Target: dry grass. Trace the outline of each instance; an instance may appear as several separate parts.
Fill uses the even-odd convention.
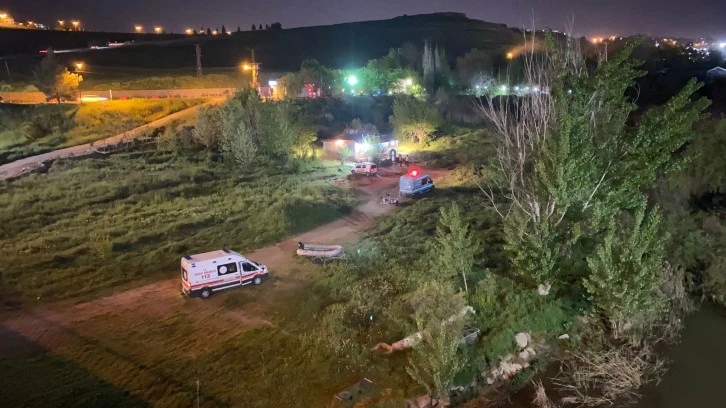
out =
[[[665,371],[665,362],[649,346],[624,344],[619,346],[608,346],[602,350],[579,350],[568,353],[568,357],[563,361],[563,369],[559,376],[554,380],[559,392],[564,396],[562,400],[563,404],[570,404],[593,407],[608,405],[633,403],[641,397],[639,390],[642,386],[659,378]]]

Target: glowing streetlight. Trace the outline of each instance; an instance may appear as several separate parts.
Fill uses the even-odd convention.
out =
[[[57,21],[60,27],[63,27],[65,23],[65,21],[63,20],[59,20]]]
[[[154,32],[157,34],[161,34],[163,30],[164,29],[160,26],[155,26],[154,28]]]
[[[351,86],[355,86],[358,82],[358,78],[354,75],[350,75],[347,79],[347,83]]]
[[[8,14],[6,13],[0,13],[0,19],[3,19],[4,20],[8,18]]]
[[[218,31],[216,29],[212,31],[212,35],[218,35]]]
[[[514,53],[512,52],[507,52],[506,57],[508,60],[512,60],[514,57]]]
[[[271,88],[273,88],[277,87],[278,83],[276,80],[269,80],[268,83]]]
[[[185,31],[186,34],[189,35],[193,34],[193,30],[191,28],[187,28]]]
[[[253,88],[257,88],[257,79],[259,67],[259,63],[243,63],[242,68],[245,71],[251,71],[252,75],[252,82]]]
[[[80,24],[80,21],[71,21],[72,26],[73,24],[74,29],[76,29],[77,30]]]
[[[134,28],[136,33],[140,33],[143,32],[143,26],[141,25],[136,25]]]
[[[81,70],[84,66],[84,63],[82,62],[77,62],[74,64],[77,70]]]

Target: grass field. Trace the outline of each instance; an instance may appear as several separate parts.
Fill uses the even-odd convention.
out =
[[[115,72],[106,74],[86,75],[82,85],[83,90],[140,90],[173,89],[218,88],[242,88],[248,86],[251,80],[250,76],[241,72],[234,74],[221,73],[213,74],[207,74],[201,77],[197,77],[193,74],[189,74],[149,75],[145,74],[137,75]]]
[[[234,172],[217,163],[210,164],[200,157],[182,158],[152,150],[117,154],[107,158],[55,163],[47,175],[34,175],[15,182],[0,184],[0,255],[7,257],[8,266],[1,271],[3,289],[30,297],[53,298],[74,296],[127,282],[147,281],[176,270],[180,256],[189,251],[200,251],[228,246],[242,250],[252,249],[278,240],[287,235],[330,221],[349,209],[354,202],[353,193],[332,187],[323,179],[337,173],[337,168],[312,167],[297,175],[258,169],[250,173]]]
[[[406,373],[407,353],[383,356],[368,351],[378,341],[392,342],[414,330],[409,318],[400,318],[410,298],[412,275],[437,277],[427,272],[439,208],[455,200],[463,207],[481,247],[470,285],[495,293],[488,304],[472,304],[483,312],[474,319],[483,336],[473,349],[494,360],[512,347],[514,333],[522,330],[547,331],[567,320],[566,305],[544,303],[540,296],[528,293],[506,278],[486,279],[488,271],[499,272],[504,262],[499,218],[483,205],[466,165],[437,180],[437,191],[428,197],[409,201],[389,215],[375,221],[363,241],[350,248],[353,262],[320,267],[298,259],[263,285],[222,293],[207,301],[183,298],[175,287],[130,295],[117,291],[109,296],[75,304],[79,298],[129,282],[151,282],[176,273],[180,253],[228,246],[246,251],[335,218],[354,204],[352,193],[327,184],[323,179],[338,174],[336,167],[308,168],[299,175],[258,172],[230,175],[229,170],[211,167],[202,157],[175,157],[169,153],[135,152],[59,165],[47,175],[36,175],[5,185],[0,192],[0,222],[9,227],[0,234],[0,253],[13,267],[3,272],[3,286],[29,297],[74,297],[50,312],[33,314],[32,318],[10,317],[2,323],[7,333],[0,333],[0,381],[14,391],[5,397],[11,406],[31,406],[41,403],[68,406],[147,406],[170,407],[196,405],[199,380],[199,405],[206,407],[334,407],[333,394],[365,377],[374,381],[377,391],[366,406],[400,407],[403,399],[425,393]],[[470,150],[483,135],[474,133],[449,141],[440,140],[441,147]],[[42,400],[31,386],[31,378],[40,378],[55,389]],[[468,384],[486,362],[477,360],[457,377]],[[336,315],[337,306],[356,305],[353,314]]]
[[[225,247],[248,251],[337,218],[357,202],[353,191],[326,181],[339,174],[337,163],[310,163],[298,175],[267,168],[245,173],[211,165],[205,157],[194,155],[182,157],[153,150],[118,153],[109,157],[54,164],[47,175],[35,175],[0,186],[0,254],[13,258],[0,274],[4,299],[20,295],[28,301],[72,298],[72,302],[62,307],[64,317],[35,315],[31,321],[9,317],[0,324],[0,379],[4,384],[3,399],[8,406],[149,406],[172,407],[196,404],[196,381],[200,381],[199,405],[213,407],[327,406],[335,393],[366,375],[406,382],[405,373],[389,359],[374,357],[362,368],[319,347],[310,329],[316,325],[316,303],[308,295],[319,272],[314,265],[302,261],[290,271],[281,272],[259,288],[251,287],[220,294],[207,302],[181,297],[177,288],[161,290],[154,299],[137,299],[152,307],[114,308],[114,288],[151,282],[177,275],[180,254]],[[32,379],[41,381],[52,390],[40,394]],[[88,297],[97,299],[87,303],[73,304]],[[101,293],[112,294],[109,298],[97,298]]]
[[[89,103],[78,105],[56,105],[52,104],[35,106],[17,105],[0,105],[0,164],[62,148],[92,142],[124,132],[190,107],[200,104],[204,100],[191,99],[187,100],[141,100],[109,101],[101,103]]]

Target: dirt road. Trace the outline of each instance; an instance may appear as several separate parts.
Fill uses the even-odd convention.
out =
[[[17,177],[43,166],[44,162],[63,158],[88,155],[96,151],[94,150],[101,146],[117,144],[121,142],[134,139],[143,136],[149,131],[166,125],[176,120],[188,118],[196,114],[201,107],[219,103],[219,100],[215,100],[180,111],[126,132],[104,139],[91,143],[69,147],[38,155],[29,157],[5,164],[0,166],[0,180],[4,180]]]

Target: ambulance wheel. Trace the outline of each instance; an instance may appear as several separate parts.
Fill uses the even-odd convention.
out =
[[[262,282],[262,277],[260,276],[256,276],[253,280],[253,284],[256,285],[260,285]]]
[[[201,298],[206,299],[207,299],[212,296],[212,292],[210,288],[203,288],[200,293]]]

